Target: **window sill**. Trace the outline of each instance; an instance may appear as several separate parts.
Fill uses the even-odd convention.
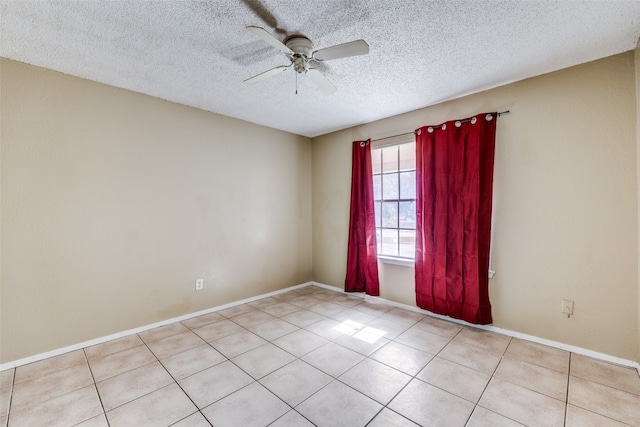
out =
[[[379,262],[409,267],[414,267],[415,263],[414,260],[397,258],[392,257],[378,256],[377,258]],[[491,279],[494,277],[496,271],[490,270],[488,272],[488,278]]]
[[[409,267],[414,267],[414,260],[410,259],[406,259],[396,258],[392,257],[378,256],[378,262],[382,262],[383,263],[399,265]]]

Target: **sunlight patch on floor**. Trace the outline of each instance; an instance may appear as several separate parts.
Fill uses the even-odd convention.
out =
[[[376,342],[380,338],[384,336],[387,332],[375,328],[369,327],[351,320],[346,320],[333,328],[334,330],[372,344]]]

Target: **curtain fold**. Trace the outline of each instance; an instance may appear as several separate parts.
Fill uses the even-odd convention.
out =
[[[379,296],[379,283],[377,263],[377,254],[372,169],[370,140],[365,141],[354,141],[352,149],[352,174],[349,237],[348,242],[347,269],[345,283],[345,292],[364,292],[373,296]]]
[[[416,301],[418,306],[429,311],[478,324],[490,324],[492,320],[488,289],[489,252],[490,248],[494,153],[497,113],[478,114],[474,119],[448,122],[441,126],[423,127],[416,137],[416,173],[417,177],[416,198],[416,248],[415,271]]]

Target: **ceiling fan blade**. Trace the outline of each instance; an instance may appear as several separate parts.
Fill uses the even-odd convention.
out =
[[[247,26],[246,28],[261,38],[266,42],[276,48],[288,54],[293,54],[294,52],[281,42],[268,32],[261,27],[253,26]]]
[[[367,54],[369,53],[369,46],[363,39],[350,42],[314,51],[312,56],[316,59],[321,60],[330,60]]]
[[[335,86],[317,69],[310,69],[305,73],[309,78],[317,87],[320,91],[326,95],[329,95],[333,93],[337,90]]]
[[[278,66],[248,79],[244,80],[244,83],[249,84],[253,84],[259,82],[279,73],[290,67],[286,66]]]

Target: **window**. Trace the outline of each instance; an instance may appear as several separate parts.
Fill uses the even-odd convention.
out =
[[[409,260],[413,260],[415,255],[416,201],[416,158],[415,141],[402,144],[372,149],[373,187],[374,191],[377,245],[377,249],[379,257],[389,257]]]

